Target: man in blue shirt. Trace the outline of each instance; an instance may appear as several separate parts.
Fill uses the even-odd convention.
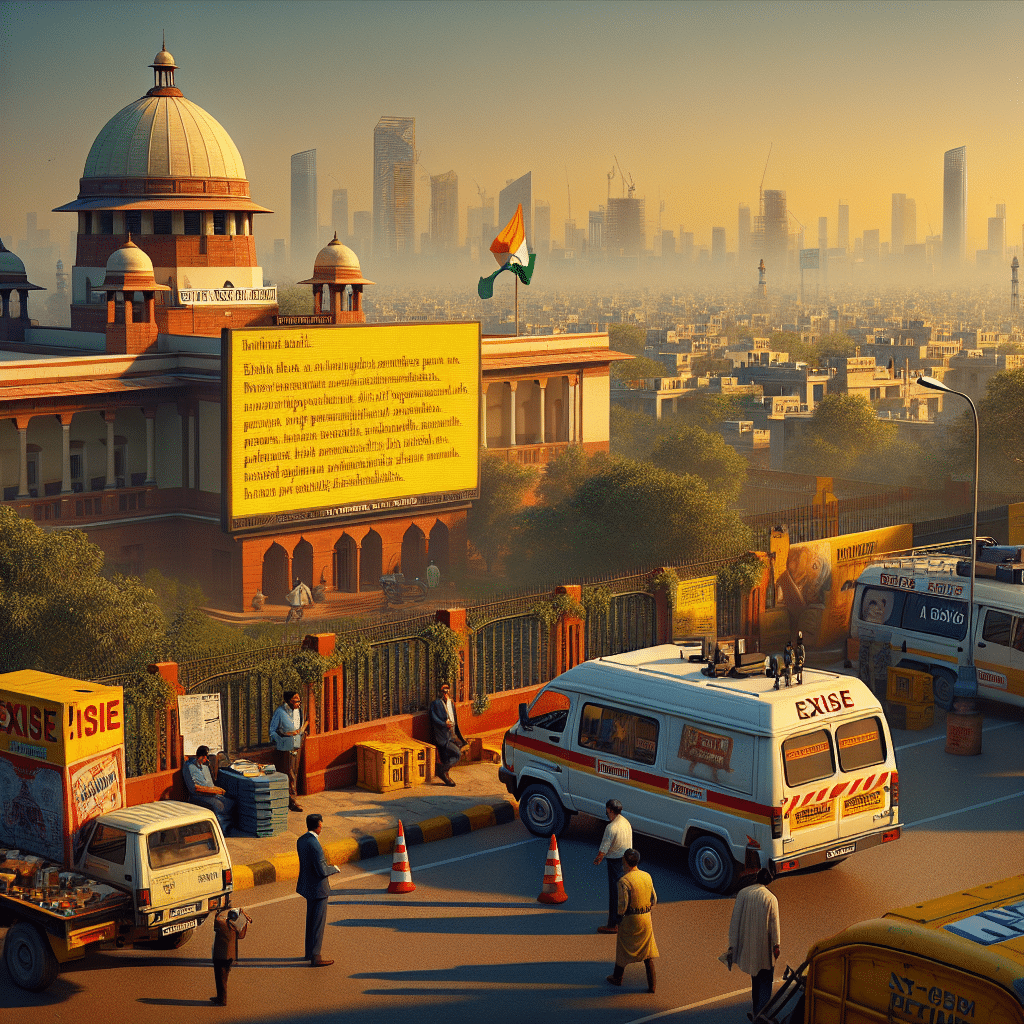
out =
[[[270,735],[275,745],[274,757],[275,769],[287,775],[289,782],[289,810],[297,812],[304,810],[297,802],[297,772],[303,734],[309,723],[303,721],[300,707],[301,699],[296,691],[285,691],[281,705],[275,711],[270,724]]]
[[[235,803],[234,799],[226,795],[224,789],[216,786],[209,766],[209,747],[201,744],[196,750],[195,756],[187,760],[182,770],[184,782],[190,801],[213,810],[225,835],[232,824],[232,814]]]

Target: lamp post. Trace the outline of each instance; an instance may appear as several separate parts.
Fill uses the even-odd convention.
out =
[[[974,424],[973,504],[967,631],[967,665],[959,667],[957,683],[954,689],[954,695],[966,697],[971,706],[964,709],[964,713],[971,714],[975,712],[974,700],[977,695],[977,675],[974,659],[974,643],[972,629],[978,529],[978,510],[980,427],[977,409],[968,394],[954,390],[935,377],[921,376],[917,378],[918,384],[927,388],[959,396],[967,401],[973,414]]]

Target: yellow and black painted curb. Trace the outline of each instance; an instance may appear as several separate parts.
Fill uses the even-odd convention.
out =
[[[493,803],[477,805],[450,817],[443,816],[408,825],[403,824],[406,843],[408,847],[465,834],[484,828],[513,821],[517,815],[517,805],[513,801],[501,800]],[[357,838],[323,842],[324,850],[328,861],[334,864],[364,860],[392,853],[397,834],[397,827]],[[235,891],[298,877],[298,853],[288,853],[244,865],[234,864],[232,868]]]

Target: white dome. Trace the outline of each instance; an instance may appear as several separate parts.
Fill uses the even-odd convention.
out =
[[[239,151],[225,129],[202,108],[181,96],[147,95],[128,105],[112,117],[97,136],[89,152],[82,177],[86,179],[118,177],[176,177],[245,179],[245,171]]]
[[[354,251],[340,242],[335,234],[334,239],[317,254],[314,266],[315,270],[325,269],[344,268],[360,271],[360,263]]]
[[[106,275],[140,274],[152,277],[154,272],[153,263],[145,252],[129,240],[125,245],[115,251],[109,258],[106,264]]]

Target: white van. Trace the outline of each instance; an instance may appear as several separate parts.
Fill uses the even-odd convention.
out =
[[[974,609],[968,638],[969,578],[957,574],[958,559],[947,556],[907,556],[869,565],[858,577],[851,614],[851,636],[859,640],[858,675],[877,693],[885,693],[888,666],[895,665],[931,673],[936,704],[947,709],[951,706],[960,665],[966,665],[972,649],[978,684],[977,696],[1024,706],[1024,585],[976,576],[974,583]]]
[[[778,873],[838,862],[852,853],[899,838],[897,766],[890,733],[880,704],[864,684],[854,677],[804,669],[802,685],[777,688],[774,676],[710,677],[676,645],[665,645],[581,663],[545,685],[530,706],[520,705],[520,720],[504,737],[499,776],[519,802],[520,819],[535,836],[559,834],[572,814],[582,812],[604,818],[606,800],[619,798],[634,831],[684,846],[692,876],[705,889],[722,892],[731,887],[738,870],[755,871],[763,865]]]

